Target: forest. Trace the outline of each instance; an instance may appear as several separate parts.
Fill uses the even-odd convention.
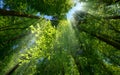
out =
[[[0,0],[0,75],[120,75],[120,0]]]

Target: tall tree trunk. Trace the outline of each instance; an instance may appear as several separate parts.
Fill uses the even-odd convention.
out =
[[[104,17],[104,19],[120,19],[120,15],[116,16],[112,16]]]
[[[120,43],[113,40],[105,37],[101,34],[92,33],[82,28],[79,28],[80,30],[86,32],[86,33],[91,35],[91,36],[95,37],[104,42],[105,42],[110,45],[119,50],[120,50]]]
[[[8,71],[5,75],[12,75],[14,71],[18,68],[20,63],[19,63],[15,65],[12,69]]]
[[[84,15],[88,15],[86,16],[96,19],[100,20],[98,19],[120,19],[120,15],[108,16],[103,17],[99,16],[95,16],[94,14],[89,14],[91,13],[82,12],[86,14]],[[77,16],[79,16],[78,14]]]
[[[12,30],[22,30],[28,27],[23,27],[25,28],[8,28],[0,29],[0,31]]]
[[[22,38],[30,34],[30,32],[26,33],[23,33],[14,37],[2,42],[0,45],[4,46],[5,45],[17,40]]]
[[[35,19],[40,19],[40,17],[28,14],[22,13],[23,12],[18,12],[10,10],[0,9],[0,15],[5,16],[12,16],[23,17]]]

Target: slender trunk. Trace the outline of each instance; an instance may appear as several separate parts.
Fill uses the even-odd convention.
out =
[[[104,42],[105,42],[110,45],[119,50],[120,50],[120,43],[117,42],[111,39],[105,37],[101,34],[91,33],[88,31],[82,28],[79,28],[80,30],[86,32],[86,33],[91,35],[91,36],[95,37]]]
[[[90,17],[91,17],[95,19],[99,19],[97,20],[102,19],[120,19],[120,15],[110,16],[103,17],[99,16],[98,17],[92,14],[89,13],[83,12],[86,13],[87,16]]]
[[[116,19],[114,20],[120,19],[120,15],[110,16],[100,17],[102,16],[96,16],[92,14],[88,13],[85,12],[88,17],[92,17],[94,19],[99,19],[97,20],[104,19],[109,20],[112,19]]]
[[[30,32],[26,33],[23,33],[14,37],[2,42],[0,45],[4,46],[5,45],[17,40],[22,38],[30,34]]]
[[[8,71],[5,75],[12,75],[14,71],[18,68],[20,63],[19,63],[15,65],[12,69]]]
[[[18,65],[22,63],[23,62],[18,62],[17,64],[13,66],[14,67],[10,69],[5,75],[14,75],[12,74],[16,71],[14,70],[18,70],[16,69],[21,65]],[[20,59],[25,60],[29,60],[25,57],[21,57]],[[30,62],[29,61],[28,66],[30,66]],[[31,57],[31,56],[32,55],[28,56]]]
[[[4,29],[12,26],[2,26],[4,27],[0,27],[0,29]]]
[[[60,74],[65,75],[65,72],[64,65],[61,72],[63,72]]]
[[[104,17],[104,19],[120,19],[120,15],[116,16],[112,16]]]
[[[40,17],[28,14],[27,14],[20,12],[10,10],[0,9],[0,15],[5,16],[12,16],[23,17],[35,19],[40,19]]]
[[[23,33],[23,34],[16,36],[6,41],[8,43],[12,42],[10,41],[15,41],[16,40],[24,37],[28,35],[30,33]]]
[[[18,29],[22,30],[26,28],[28,27],[26,27],[24,28],[12,28],[0,29],[0,31],[12,30],[17,30]]]

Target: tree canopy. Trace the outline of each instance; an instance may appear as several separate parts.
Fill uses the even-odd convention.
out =
[[[35,11],[39,12],[43,14],[52,15],[57,15],[55,16],[60,15],[65,15],[66,11],[67,13],[68,11],[72,6],[73,3],[72,2],[74,1],[70,0],[8,0],[10,1],[6,0],[5,1],[5,6],[13,10],[15,10],[27,12],[32,9]]]
[[[120,0],[75,0],[77,1],[69,0],[1,0],[2,9],[0,7],[0,56],[1,54],[0,61],[0,75],[119,75],[120,73],[120,8]],[[66,19],[66,13],[68,17],[73,16],[70,18]],[[81,5],[77,7],[77,3]],[[82,6],[82,2],[86,4]],[[37,13],[41,13],[38,17]],[[45,17],[47,14],[47,18]]]

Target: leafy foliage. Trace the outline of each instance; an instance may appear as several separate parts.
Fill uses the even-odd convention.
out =
[[[23,0],[8,0],[10,1],[5,0],[6,5],[4,6],[11,8],[9,9],[15,10],[27,12],[31,10],[31,9],[35,11],[41,12],[42,14],[53,15],[58,15],[56,16],[60,15],[64,15],[67,11],[68,13],[68,11],[71,7],[72,5],[72,1],[70,0],[59,0],[61,1],[57,0],[35,0],[37,1],[33,0],[25,0],[27,1]]]
[[[31,1],[25,0],[19,0],[21,1],[13,0],[4,0],[5,4],[4,9],[8,8],[11,10],[19,11],[23,12],[27,14],[35,14],[36,12],[40,12],[44,14],[53,15],[57,16],[62,18],[57,21],[60,21],[54,24],[58,27],[54,27],[52,22],[48,20],[41,18],[42,19],[24,18],[19,16],[19,17],[10,15],[10,16],[1,15],[0,18],[0,56],[1,54],[0,61],[0,74],[3,75],[119,75],[120,73],[120,55],[120,50],[119,52],[120,44],[120,28],[119,23],[120,25],[119,19],[111,18],[108,16],[119,16],[119,7],[120,7],[118,2],[116,3],[117,0],[106,0],[108,1],[102,0],[101,3],[96,3],[97,1],[99,2],[100,0],[94,1],[96,0],[88,0],[88,6],[90,6],[88,12],[79,11],[74,13],[72,17],[76,20],[74,21],[70,21],[73,23],[69,24],[68,21],[61,15],[65,14],[72,5],[71,4],[70,0],[58,0],[60,1],[52,0],[36,0],[38,1],[30,0]],[[93,3],[93,6],[91,6],[91,3]]]

